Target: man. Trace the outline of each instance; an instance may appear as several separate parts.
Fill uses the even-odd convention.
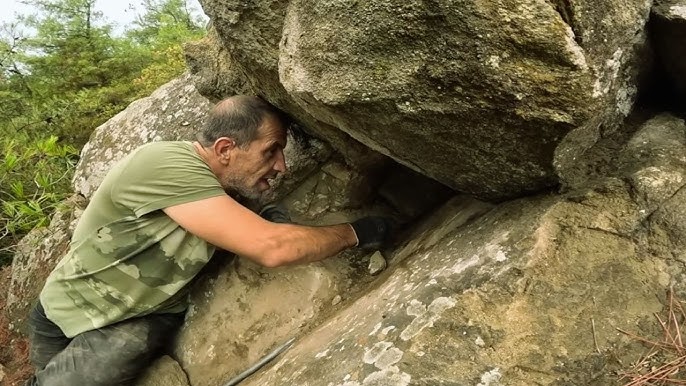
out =
[[[226,193],[231,191],[253,199],[269,188],[269,180],[285,171],[286,121],[282,113],[258,97],[236,96],[222,101],[211,111],[209,121],[196,142],[159,142],[141,146],[112,168],[91,199],[74,232],[69,251],[49,276],[29,319],[32,362],[37,371],[28,384],[50,386],[126,385],[132,383],[183,321],[189,283],[208,261],[216,247],[238,254],[266,267],[305,263],[321,260],[353,246],[365,247],[381,243],[387,236],[389,227],[386,219],[375,217],[363,218],[352,223],[320,227],[311,227],[267,221],[241,205]],[[271,208],[265,218],[283,218],[285,214]]]

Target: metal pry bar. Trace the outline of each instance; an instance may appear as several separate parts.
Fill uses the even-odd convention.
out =
[[[292,345],[295,340],[295,336],[283,344],[279,346],[269,353],[263,357],[257,362],[249,368],[236,376],[227,382],[224,386],[234,386],[240,383],[246,378],[256,372],[277,356],[288,349]]]

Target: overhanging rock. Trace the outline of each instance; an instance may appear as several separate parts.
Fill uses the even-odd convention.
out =
[[[643,30],[651,4],[648,0],[559,2],[520,0],[489,2],[431,2],[387,0],[370,2],[293,0],[288,2],[268,0],[250,2],[202,0],[204,11],[209,15],[235,67],[245,75],[253,90],[303,121],[308,129],[341,151],[350,143],[334,131],[340,130],[361,143],[456,190],[495,200],[514,197],[555,185],[569,167],[595,142],[601,127],[610,132],[631,109],[635,92],[634,81],[640,62],[635,49],[644,43]]]

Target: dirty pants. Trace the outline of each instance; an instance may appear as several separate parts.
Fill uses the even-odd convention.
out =
[[[166,345],[174,338],[176,331],[183,321],[183,314],[154,314],[127,320],[101,328],[82,333],[72,338],[67,338],[58,326],[46,317],[42,306],[39,301],[29,314],[30,359],[36,370],[35,375],[27,382],[25,386],[98,386],[131,385]]]

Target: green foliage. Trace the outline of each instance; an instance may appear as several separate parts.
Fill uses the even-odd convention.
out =
[[[151,91],[182,73],[185,68],[181,46],[184,42],[202,37],[205,33],[201,19],[188,9],[184,0],[144,0],[145,12],[123,35],[114,35],[112,27],[94,7],[96,0],[27,0],[37,13],[19,18],[16,23],[3,25],[0,29],[0,164],[0,267],[9,261],[17,241],[33,227],[45,225],[58,204],[70,193],[70,182],[80,147],[87,141],[92,131],[136,99],[149,95]]]
[[[48,217],[68,194],[70,179],[77,157],[78,152],[74,147],[58,143],[58,138],[54,136],[42,138],[31,138],[25,133],[14,132],[2,137],[0,144],[2,155],[0,163],[0,226],[0,263],[9,261],[15,245],[21,237],[36,226],[46,225]]]
[[[194,16],[187,6],[184,0],[144,0],[143,3],[148,12],[138,18],[135,24],[136,28],[128,32],[128,37],[139,44],[149,48],[150,59],[152,64],[146,67],[133,82],[144,96],[148,94],[167,79],[171,79],[181,73],[185,67],[182,48],[178,42],[199,39],[205,34],[205,30],[201,27],[202,20]]]

